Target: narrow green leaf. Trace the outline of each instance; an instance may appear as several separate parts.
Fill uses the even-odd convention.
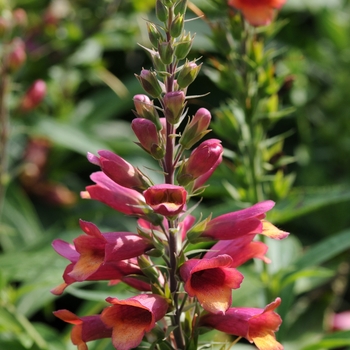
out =
[[[296,271],[296,272],[288,276],[282,283],[282,289],[290,284],[296,283],[295,294],[300,294],[312,289],[321,284],[324,283],[334,276],[336,272],[329,269],[318,267],[306,269],[300,271]]]
[[[112,294],[113,294],[113,296],[121,299],[125,299],[134,295],[133,294],[129,289],[126,289],[124,285],[121,285],[121,287],[116,289],[116,288],[108,290],[107,287],[105,291],[87,290],[80,289],[73,286],[69,286],[66,291],[70,294],[82,299],[93,301],[97,301],[99,302],[103,301]]]
[[[329,187],[307,188],[299,188],[292,190],[288,197],[278,202],[274,208],[268,215],[269,220],[275,223],[282,223],[290,221],[296,218],[307,214],[328,206],[350,200],[350,188],[347,186],[333,186]]]
[[[320,243],[316,244],[307,251],[306,251],[304,255],[297,260],[294,264],[296,270],[304,269],[310,266],[318,265],[323,263],[350,248],[350,229],[341,232],[323,240]]]
[[[39,121],[35,127],[35,132],[41,135],[44,135],[50,139],[55,143],[60,146],[65,148],[76,152],[81,154],[85,156],[88,151],[92,152],[96,152],[101,149],[106,149],[109,147],[101,141],[96,140],[96,139],[93,135],[89,135],[88,130],[82,130],[80,126],[73,126],[72,124],[59,122],[50,118],[44,118]]]
[[[340,332],[336,332],[332,334],[326,336],[320,341],[311,345],[305,346],[307,347],[302,348],[302,350],[309,350],[330,349],[336,349],[344,347],[350,345],[350,331],[344,331]]]

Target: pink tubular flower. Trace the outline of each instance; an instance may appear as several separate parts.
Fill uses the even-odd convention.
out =
[[[335,331],[341,331],[350,330],[350,311],[344,311],[342,312],[333,314],[331,317],[330,326],[331,324],[331,329]]]
[[[249,341],[255,343],[259,350],[283,350],[283,346],[276,340],[274,332],[278,330],[282,321],[279,315],[273,311],[281,304],[281,299],[277,298],[275,301],[265,307],[265,309],[255,308],[230,308],[224,315],[216,314],[207,314],[201,317],[199,326],[210,327],[226,333],[246,338]]]
[[[76,279],[77,281],[86,279],[98,270],[102,264],[111,263],[136,257],[142,254],[147,250],[151,248],[152,244],[136,234],[128,232],[111,232],[102,234],[97,227],[97,226],[89,222],[80,220],[81,229],[87,234],[85,235],[81,235],[74,240],[74,243],[76,250],[80,255],[78,260],[70,274],[70,276]]]
[[[30,111],[36,108],[41,102],[44,98],[47,90],[45,81],[39,79],[35,81],[34,82],[27,91],[22,100],[20,105],[20,109],[25,112]]]
[[[190,156],[180,169],[177,178],[178,182],[182,185],[186,185],[201,176],[205,174],[209,171],[215,166],[216,167],[222,161],[223,148],[220,140],[214,139],[209,139],[200,144],[197,148],[193,150]]]
[[[119,350],[128,350],[136,347],[140,344],[145,333],[151,331],[155,326],[155,322],[156,322],[165,316],[168,306],[167,300],[158,295],[148,294],[143,294],[124,300],[119,300],[115,298],[108,298],[105,300],[113,305],[104,309],[101,315],[101,319],[106,326],[112,328],[112,342],[115,348]]]
[[[259,26],[268,25],[272,21],[274,14],[274,9],[279,9],[285,4],[286,0],[229,0],[228,3],[229,5],[234,7],[237,9],[241,10],[245,18],[251,25],[255,26]]]
[[[232,298],[232,289],[238,289],[243,279],[243,275],[235,269],[231,267],[232,263],[232,258],[227,255],[221,255],[210,259],[190,259],[183,264],[180,269],[180,275],[185,283],[184,287],[189,296],[193,297],[195,296],[204,309],[215,314],[220,313],[224,314],[231,304]]]
[[[114,284],[122,280],[140,290],[148,290],[151,288],[145,283],[139,283],[135,279],[129,280],[126,279],[128,275],[144,275],[137,264],[137,260],[133,259],[116,261],[105,263],[99,265],[99,260],[94,256],[95,261],[92,261],[92,268],[90,268],[88,259],[79,264],[82,265],[86,262],[85,270],[81,266],[76,269],[75,268],[80,259],[80,255],[74,246],[62,240],[57,239],[53,241],[52,245],[56,252],[71,262],[66,268],[63,275],[64,282],[57,287],[51,290],[52,294],[58,295],[62,294],[65,289],[70,285],[76,282],[87,281],[92,281],[107,280],[111,281],[110,284]]]
[[[113,181],[102,172],[95,172],[90,177],[97,185],[86,186],[86,192],[81,192],[81,197],[85,198],[97,200],[109,206],[118,211],[127,215],[134,215],[141,216],[147,212],[144,198],[138,191],[121,186]]]
[[[225,254],[231,256],[232,260],[231,267],[237,267],[241,265],[247,261],[253,258],[258,258],[262,260],[266,263],[270,263],[270,261],[265,255],[268,249],[267,245],[261,242],[256,241],[252,241],[255,235],[251,234],[252,235],[247,235],[231,240],[221,240],[214,245],[204,256],[203,258],[209,259],[217,256]]]
[[[187,194],[186,190],[183,187],[174,185],[166,184],[162,184],[153,186],[144,191],[144,196],[147,204],[157,213],[161,215],[168,216],[174,216],[180,214],[186,204]]]
[[[102,321],[100,315],[96,315],[79,317],[73,313],[67,310],[64,309],[53,312],[55,316],[66,322],[74,325],[74,326],[71,332],[71,337],[72,343],[78,347],[78,350],[88,350],[86,343],[87,342],[99,339],[110,338],[112,334],[112,329],[106,326]]]
[[[196,143],[206,134],[210,131],[208,129],[211,119],[211,115],[208,110],[204,108],[200,108],[196,113],[190,122],[185,128],[184,132],[183,132],[179,142],[185,149],[189,149]]]
[[[94,154],[88,153],[87,157],[90,162],[101,167],[102,171],[111,179],[118,184],[124,187],[133,189],[138,190],[144,190],[149,187],[149,185],[145,178],[139,170],[126,161],[121,157],[114,153],[107,150],[102,150],[97,152],[100,157],[96,157]]]
[[[280,230],[267,221],[263,221],[266,212],[274,206],[274,202],[270,200],[265,200],[267,201],[260,202],[248,208],[241,210],[225,214],[215,218],[208,223],[201,235],[204,237],[208,237],[215,240],[230,240],[249,234],[257,234],[259,233],[275,239],[282,239],[286,237],[288,233]]]
[[[14,24],[19,26],[22,27],[26,27],[28,22],[28,19],[26,11],[22,8],[18,8],[14,10],[13,11],[13,16]]]
[[[13,72],[17,71],[18,69],[22,67],[22,66],[26,60],[27,57],[25,49],[25,45],[24,41],[20,38],[17,37],[12,40],[11,45],[11,49],[8,55],[9,69]]]
[[[203,186],[206,182],[211,176],[216,169],[218,167],[222,160],[222,157],[219,157],[212,167],[206,172],[202,175],[197,178],[194,182],[193,189],[194,190],[198,189]]]
[[[146,119],[140,118],[135,118],[132,122],[131,126],[135,134],[139,141],[138,145],[139,145],[156,159],[161,159],[164,155],[165,151],[161,141],[155,124],[151,121]]]

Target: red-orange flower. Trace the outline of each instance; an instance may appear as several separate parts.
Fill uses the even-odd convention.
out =
[[[226,333],[243,337],[249,341],[255,343],[259,350],[283,350],[283,346],[276,340],[274,332],[278,330],[282,321],[279,315],[274,311],[281,303],[281,298],[276,298],[276,300],[268,305],[264,309],[254,308],[245,308],[241,307],[235,308],[230,308],[224,315],[220,314],[205,314],[200,320],[200,326],[211,327]]]
[[[189,296],[195,296],[204,309],[215,314],[218,313],[225,313],[231,304],[232,298],[232,289],[238,289],[243,279],[243,275],[235,269],[231,267],[232,263],[232,258],[227,255],[221,255],[208,259],[190,259],[183,264],[180,269],[180,273],[182,278],[185,283],[184,287]]]
[[[272,21],[274,14],[275,9],[279,9],[285,4],[286,0],[229,0],[228,3],[229,5],[234,7],[237,9],[241,10],[245,18],[251,25],[256,26],[268,25]]]
[[[107,327],[112,328],[112,341],[115,348],[119,350],[128,350],[137,347],[140,343],[145,333],[148,332],[154,328],[157,321],[163,318],[168,308],[167,300],[158,295],[150,294],[143,294],[124,300],[120,300],[110,297],[105,300],[113,305],[112,306],[105,308],[101,315],[101,319]]]

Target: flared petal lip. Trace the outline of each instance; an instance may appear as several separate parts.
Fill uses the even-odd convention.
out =
[[[73,245],[60,239],[57,239],[52,242],[52,245],[54,249],[58,254],[72,262],[77,262],[80,256],[80,254],[78,253]]]

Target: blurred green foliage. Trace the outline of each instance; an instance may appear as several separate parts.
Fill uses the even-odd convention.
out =
[[[89,183],[88,175],[97,169],[85,159],[86,152],[109,149],[119,154],[135,165],[152,168],[152,163],[145,162],[139,150],[130,140],[135,140],[130,127],[133,95],[142,91],[133,74],[151,66],[148,57],[136,43],[148,46],[145,19],[151,18],[155,1],[81,0],[19,0],[14,2],[0,1],[0,12],[5,17],[13,8],[24,7],[28,16],[28,28],[18,33],[27,43],[27,62],[13,77],[9,99],[11,133],[8,149],[8,181],[4,203],[0,213],[0,349],[38,349],[60,350],[74,348],[70,343],[68,329],[52,316],[52,311],[61,307],[70,308],[80,314],[99,312],[106,296],[125,297],[129,293],[122,286],[108,287],[104,284],[92,283],[93,291],[85,289],[86,284],[68,288],[61,298],[54,297],[48,290],[60,284],[66,262],[51,249],[50,244],[55,237],[70,241],[79,234],[78,218],[93,221],[102,228],[135,231],[135,222],[98,203],[80,200],[79,193]],[[350,349],[350,332],[331,332],[328,315],[350,309],[350,291],[348,283],[350,267],[350,182],[350,122],[348,105],[350,98],[350,2],[345,0],[332,1],[290,0],[278,17],[286,22],[273,39],[275,45],[283,50],[275,66],[276,76],[290,77],[283,86],[281,102],[295,111],[289,117],[278,119],[269,132],[269,137],[284,134],[283,154],[296,160],[291,164],[283,164],[285,176],[295,176],[295,184],[289,193],[280,200],[268,218],[293,234],[286,241],[269,243],[269,256],[273,262],[268,268],[271,294],[282,297],[283,302],[279,312],[285,321],[278,335],[286,350]],[[237,185],[233,153],[227,152],[226,164],[218,169],[200,209],[215,216],[230,208],[237,209],[233,190]],[[212,110],[227,102],[227,88],[213,82],[213,74],[207,68],[191,87],[190,93],[196,95],[211,91],[206,98],[190,100],[189,109],[203,106]],[[222,59],[209,39],[210,29],[203,20],[188,22],[188,30],[196,34],[193,56],[201,56],[205,66],[209,67],[213,59]],[[250,265],[243,268],[246,277],[241,289],[235,291],[234,303],[250,306],[252,301],[259,303],[262,282]],[[37,78],[45,80],[48,86],[48,93],[40,107],[26,114],[19,112],[17,106],[27,87]],[[209,17],[218,18],[215,1],[193,1]],[[101,341],[88,347],[93,350],[112,349],[108,341]],[[235,349],[251,349],[248,344],[235,345]],[[218,138],[224,130],[216,129]],[[38,157],[45,157],[39,165]],[[210,333],[214,342],[217,337]]]

